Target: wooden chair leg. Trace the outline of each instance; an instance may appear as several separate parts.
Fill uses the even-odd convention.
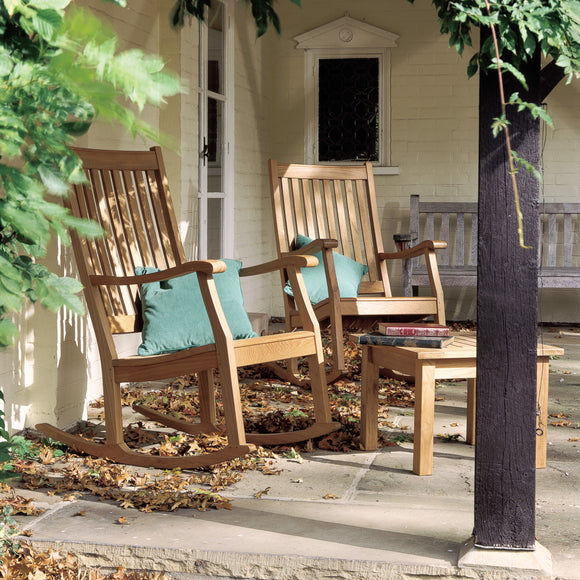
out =
[[[200,409],[200,417],[201,423],[217,426],[217,419],[215,393],[214,376],[213,369],[205,371],[197,372],[198,384],[198,390]]]
[[[230,356],[224,356],[220,363],[221,388],[226,430],[229,445],[237,446],[246,445],[246,440],[242,412],[240,392],[234,354]]]
[[[213,370],[202,371],[197,373],[198,383],[198,390],[200,410],[200,421],[192,423],[171,416],[165,413],[159,412],[144,405],[134,405],[133,409],[142,414],[150,419],[168,427],[178,430],[191,435],[197,435],[205,433],[214,433],[223,431],[217,423],[215,392]]]

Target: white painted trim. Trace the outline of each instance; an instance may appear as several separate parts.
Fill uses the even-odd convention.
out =
[[[222,258],[234,258],[234,219],[235,199],[234,184],[234,131],[235,127],[234,116],[234,84],[235,48],[233,18],[234,1],[230,0],[216,0],[221,2],[224,11],[223,52],[224,65],[223,74],[223,95],[207,90],[207,72],[205,64],[208,59],[208,44],[207,25],[200,22],[200,38],[199,59],[204,65],[200,67],[199,90],[199,151],[203,151],[203,139],[207,126],[207,98],[209,97],[223,104],[223,137],[221,141],[221,157],[223,165],[221,169],[223,192],[209,192],[205,189],[208,175],[211,171],[211,167],[200,159],[199,166],[198,220],[199,225],[198,259],[207,258],[207,199],[223,199],[222,232]]]
[[[305,163],[319,163],[318,152],[318,64],[321,59],[352,58],[379,58],[379,101],[381,105],[379,135],[379,160],[373,164],[377,169],[382,168],[381,174],[395,174],[399,171],[390,171],[391,155],[391,105],[390,101],[391,87],[391,59],[390,48],[397,46],[398,35],[346,16],[310,31],[294,37],[298,49],[305,49],[304,77],[305,99]]]
[[[399,36],[393,33],[347,16],[345,16],[334,21],[307,32],[294,37],[298,49],[312,49],[349,47],[353,49],[362,48],[389,48],[396,47]]]
[[[223,258],[234,258],[235,200],[234,155],[235,115],[235,97],[234,93],[235,87],[235,58],[234,17],[234,3],[230,0],[225,0],[224,3],[226,28],[224,40],[225,65],[224,74],[225,109],[224,136],[224,146],[223,157],[224,161],[223,186],[225,194],[224,205]]]

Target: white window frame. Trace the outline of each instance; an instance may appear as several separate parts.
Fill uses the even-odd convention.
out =
[[[207,89],[207,72],[205,65],[208,59],[208,29],[205,21],[199,23],[200,36],[199,57],[201,64],[198,92],[199,96],[199,126],[203,129],[199,131],[199,145],[200,156],[199,173],[200,185],[198,195],[198,232],[198,259],[207,259],[207,200],[213,198],[223,199],[222,232],[222,258],[234,258],[234,108],[234,30],[232,25],[234,8],[232,0],[221,0],[224,12],[224,52],[225,66],[223,72],[224,94],[217,94]],[[217,142],[221,147],[221,157],[223,163],[221,192],[206,192],[201,184],[204,180],[207,184],[207,175],[213,171],[210,161],[204,165],[201,157],[204,146],[203,139],[207,125],[207,100],[208,96],[223,104],[223,142]]]
[[[304,82],[305,88],[305,163],[325,164],[318,157],[318,140],[319,118],[318,112],[319,90],[319,61],[325,59],[356,58],[377,58],[379,63],[379,159],[373,163],[375,174],[398,174],[399,168],[391,166],[391,113],[390,109],[391,65],[391,48],[396,46],[398,35],[346,16],[293,38],[297,43],[296,48],[305,50]],[[355,161],[339,161],[345,165],[360,163]]]

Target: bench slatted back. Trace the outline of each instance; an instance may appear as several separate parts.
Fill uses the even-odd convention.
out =
[[[460,276],[476,276],[475,268],[477,264],[477,231],[478,225],[477,202],[421,202],[418,195],[412,195],[410,202],[410,230],[417,235],[417,239],[441,239],[448,242],[448,248],[440,254],[440,272],[444,283],[451,284],[455,272],[458,281]],[[538,251],[539,275],[546,287],[580,287],[580,203],[540,203],[539,209],[540,219],[540,241]],[[424,280],[424,267],[414,263],[413,271]]]
[[[448,247],[438,253],[438,262],[440,266],[475,266],[477,262],[477,203],[429,202],[420,202],[419,195],[411,195],[411,221],[410,226],[411,232],[417,234],[419,241],[427,239],[437,239],[447,241]],[[469,248],[466,248],[466,233],[470,229]]]
[[[549,268],[556,268],[560,267],[571,268],[580,266],[580,203],[545,203],[540,205],[539,210],[541,217],[541,233],[542,239],[540,261],[541,266]]]

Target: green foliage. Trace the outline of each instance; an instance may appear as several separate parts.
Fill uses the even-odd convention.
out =
[[[26,298],[55,311],[64,305],[74,312],[82,312],[82,304],[78,296],[82,286],[73,279],[59,277],[37,261],[45,256],[50,239],[56,234],[64,244],[70,243],[68,231],[72,229],[84,236],[97,236],[101,233],[96,224],[72,217],[55,198],[67,195],[70,185],[84,180],[81,163],[70,148],[77,136],[84,133],[97,118],[125,127],[131,134],[157,139],[160,135],[137,117],[131,105],[141,112],[146,104],[159,105],[182,89],[178,77],[164,71],[164,64],[158,56],[145,54],[138,50],[118,51],[116,35],[92,14],[71,5],[71,0],[7,0],[0,5],[0,347],[12,344],[18,332],[11,316],[20,311]],[[119,6],[125,6],[126,0],[108,0]]]
[[[580,71],[580,0],[503,0],[499,2],[489,2],[490,14],[485,0],[433,0],[439,18],[441,33],[450,35],[449,44],[461,54],[466,46],[473,46],[472,34],[475,29],[494,26],[498,33],[499,50],[502,67],[512,73],[519,71],[522,61],[529,60],[538,47],[544,56],[552,57],[570,78]],[[468,68],[468,76],[473,76],[479,68],[490,70],[496,57],[493,41],[490,37],[469,61]],[[511,66],[505,67],[506,62]]]
[[[0,520],[0,555],[8,551],[13,554],[17,552],[19,545],[18,541],[15,539],[20,533],[17,523],[12,516],[13,510],[11,506],[5,506],[2,510],[2,517]]]
[[[252,14],[256,24],[258,37],[262,36],[267,30],[270,23],[274,26],[279,35],[281,31],[280,19],[274,9],[274,4],[275,0],[245,0],[245,2],[251,6]],[[176,1],[171,13],[171,22],[174,27],[182,27],[185,23],[185,19],[187,15],[203,20],[204,19],[206,7],[211,7],[213,0],[176,0]],[[300,6],[302,0],[289,0],[295,5]]]

